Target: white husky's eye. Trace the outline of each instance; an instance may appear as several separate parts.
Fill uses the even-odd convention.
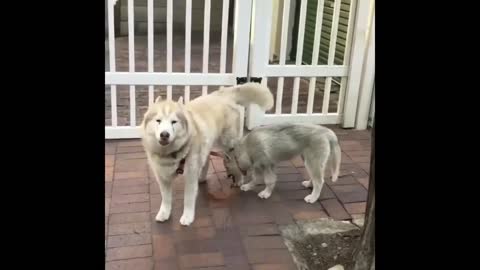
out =
[[[172,124],[176,124],[178,122],[174,120],[175,121],[171,121]]]
[[[161,123],[161,120],[159,119],[157,119],[156,122]]]

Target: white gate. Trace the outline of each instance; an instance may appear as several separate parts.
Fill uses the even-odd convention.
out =
[[[166,99],[172,99],[172,86],[182,86],[184,99],[187,103],[190,99],[190,86],[202,86],[202,95],[207,94],[207,86],[235,85],[238,77],[263,78],[262,83],[266,85],[269,77],[278,80],[276,87],[271,88],[275,98],[275,112],[264,114],[255,106],[248,108],[246,122],[249,129],[259,125],[286,122],[306,122],[322,124],[333,124],[342,123],[344,127],[354,127],[355,121],[365,47],[368,14],[370,0],[344,0],[350,3],[348,27],[342,65],[334,65],[341,4],[342,0],[326,0],[333,2],[328,51],[328,59],[326,65],[318,65],[322,20],[325,1],[319,0],[316,9],[316,22],[311,65],[302,65],[302,57],[307,9],[307,0],[301,0],[298,28],[298,36],[292,37],[298,43],[295,63],[286,64],[288,24],[282,23],[279,63],[273,64],[269,62],[272,24],[272,7],[276,0],[236,0],[234,10],[234,30],[232,64],[231,72],[226,72],[227,45],[229,6],[230,0],[204,0],[203,17],[203,51],[201,72],[191,72],[192,62],[191,56],[192,50],[192,0],[183,0],[174,3],[184,2],[185,47],[183,72],[173,71],[172,46],[174,4],[173,0],[165,0],[166,32],[166,72],[154,72],[154,46],[159,46],[154,41],[154,0],[147,0],[148,35],[147,48],[147,71],[135,71],[135,47],[134,0],[125,0],[128,20],[128,71],[117,71],[114,23],[114,0],[108,0],[108,30],[109,70],[105,74],[105,84],[110,86],[111,124],[105,127],[106,139],[139,137],[136,97],[136,86],[148,86],[148,105],[154,101],[154,86],[166,86]],[[219,71],[215,73],[209,72],[209,59],[210,25],[212,2],[221,4],[221,42]],[[117,116],[117,85],[129,85],[129,125],[119,125]],[[283,22],[289,22],[290,0],[283,0]],[[291,109],[287,112],[281,108],[285,105],[284,96],[291,91]],[[339,89],[335,94],[337,98],[332,112],[332,87],[334,83]],[[283,91],[287,77],[293,77],[293,87]],[[299,103],[306,105],[304,112],[298,111]],[[300,87],[306,83],[301,77],[308,77],[308,87]],[[319,102],[315,102],[315,95],[324,97]],[[319,83],[324,87],[318,87]]]
[[[256,0],[253,9],[252,44],[250,55],[250,77],[262,78],[262,83],[266,84],[269,77],[276,80],[277,89],[270,89],[276,93],[274,112],[264,114],[255,106],[248,107],[246,124],[249,129],[261,125],[288,122],[305,122],[319,124],[341,124],[345,127],[354,127],[356,114],[366,39],[367,20],[370,15],[370,4],[374,1],[366,0],[353,0],[349,1],[348,19],[344,52],[344,57],[341,65],[335,64],[337,41],[342,0],[333,0],[330,6],[325,5],[325,0],[318,0],[316,7],[315,27],[312,57],[309,65],[302,63],[307,10],[307,0],[301,0],[298,22],[298,35],[293,37],[297,43],[295,63],[286,64],[286,54],[288,30],[290,0],[283,0],[280,52],[278,64],[273,64],[269,61],[271,42],[270,34],[272,30],[272,11],[276,0]],[[285,98],[284,85],[285,77],[294,77],[291,95],[291,104],[286,112],[282,102]],[[318,65],[321,38],[328,41],[328,49],[327,64]],[[324,25],[324,14],[331,14],[331,22],[329,36],[325,37]],[[302,90],[305,104],[303,113],[299,111],[299,95]],[[336,101],[332,97],[331,92],[333,83],[339,88],[336,94]],[[301,82],[306,86],[301,88]],[[319,94],[321,99],[315,98]],[[324,11],[328,8],[329,12]]]
[[[154,41],[154,11],[153,0],[147,0],[148,22],[148,72],[135,72],[135,63],[134,4],[134,0],[128,0],[127,4],[128,12],[128,50],[129,68],[128,72],[116,72],[116,64],[114,22],[114,0],[108,0],[108,34],[110,71],[105,72],[105,84],[110,85],[111,115],[111,125],[105,127],[105,139],[128,138],[138,138],[140,134],[136,115],[135,86],[148,86],[148,103],[151,104],[154,100],[154,86],[166,86],[166,99],[172,99],[172,86],[184,86],[184,99],[187,103],[190,99],[190,86],[202,86],[202,95],[207,95],[207,86],[236,85],[236,77],[247,77],[249,44],[251,9],[251,1],[235,1],[233,54],[232,61],[232,72],[226,74],[227,43],[229,8],[229,0],[223,0],[222,5],[220,63],[218,73],[209,73],[209,52],[211,8],[211,0],[204,0],[204,18],[202,72],[191,73],[192,0],[185,0],[185,45],[184,72],[172,72],[173,22],[173,0],[166,0],[166,72],[154,72],[154,46],[159,46]],[[117,120],[117,85],[130,85],[129,111],[130,119],[128,126],[119,126]]]

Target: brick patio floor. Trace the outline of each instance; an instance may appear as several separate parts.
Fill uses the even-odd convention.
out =
[[[139,140],[105,141],[105,213],[106,269],[164,270],[187,269],[253,269],[257,270],[278,269],[296,269],[293,260],[280,235],[279,226],[293,224],[299,220],[307,220],[329,216],[338,220],[350,220],[352,216],[364,213],[367,195],[370,152],[370,131],[345,130],[331,126],[339,138],[342,149],[341,178],[334,184],[327,180],[319,202],[312,204],[304,203],[303,198],[311,192],[300,184],[307,175],[301,159],[296,159],[280,164],[277,170],[278,182],[272,195],[267,201],[256,197],[262,186],[257,187],[255,192],[241,192],[238,188],[230,189],[221,160],[215,158],[211,159],[207,184],[201,184],[197,201],[196,218],[191,227],[184,227],[179,224],[183,206],[183,181],[181,177],[174,182],[174,204],[170,220],[164,223],[157,223],[154,218],[159,208],[161,200],[158,187],[147,166],[146,157]],[[230,195],[227,199],[216,199],[209,194],[218,194],[222,192]]]

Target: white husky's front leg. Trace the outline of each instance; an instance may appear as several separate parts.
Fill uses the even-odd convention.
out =
[[[159,185],[160,190],[162,198],[161,205],[159,211],[156,216],[156,221],[162,222],[168,220],[170,216],[172,207],[172,185],[171,181],[159,179],[157,177],[157,182]]]
[[[200,164],[204,164],[204,162],[198,160],[200,156],[196,155],[191,155],[193,156],[187,157],[185,175],[184,203],[184,208],[183,213],[180,219],[180,223],[185,226],[189,226],[194,220],[195,216],[195,207],[198,190],[198,182],[201,170]]]
[[[198,191],[198,176],[192,176],[191,173],[186,175],[185,179],[184,202],[184,208],[183,213],[180,219],[180,223],[185,226],[189,226],[194,220],[195,216],[195,207],[196,199]]]
[[[160,191],[162,199],[160,208],[156,216],[156,221],[162,222],[168,220],[170,216],[172,207],[172,182],[174,178],[173,169],[170,169],[170,166],[163,166],[159,165],[166,162],[165,161],[157,157],[148,155],[148,161],[153,172],[155,176],[156,181],[159,186]]]

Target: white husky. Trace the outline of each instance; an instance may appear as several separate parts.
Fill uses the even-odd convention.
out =
[[[273,106],[273,96],[267,87],[254,83],[247,84],[221,89],[210,94],[193,100],[184,106],[182,97],[178,102],[163,100],[159,97],[148,109],[144,116],[141,127],[143,133],[142,140],[149,164],[153,171],[161,191],[162,201],[156,220],[162,222],[169,219],[172,206],[172,181],[178,173],[178,169],[184,164],[185,172],[184,207],[180,221],[182,225],[188,226],[194,221],[196,200],[199,180],[204,180],[208,170],[208,159],[210,151],[215,143],[225,150],[233,147],[233,142],[241,136],[240,118],[243,114],[238,105],[246,106],[252,104],[257,104],[262,110],[270,110]]]

